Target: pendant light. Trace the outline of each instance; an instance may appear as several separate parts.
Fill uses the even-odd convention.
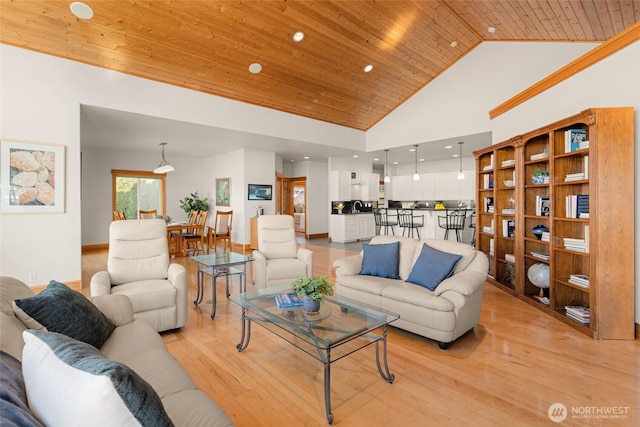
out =
[[[459,172],[457,177],[460,181],[461,180],[465,179],[465,176],[463,172],[462,171],[462,144],[464,144],[464,142],[459,142]]]
[[[173,166],[172,166],[166,161],[165,156],[165,148],[166,142],[161,142],[160,145],[162,148],[162,160],[159,165],[153,172],[159,174],[163,174],[174,171],[175,170]]]
[[[388,149],[385,149],[385,172],[384,181],[385,183],[389,183],[390,181],[390,177],[388,171]]]
[[[417,171],[418,153],[418,144],[415,144],[414,146],[415,158],[415,171],[413,177],[413,181],[418,181],[420,180],[420,176]]]

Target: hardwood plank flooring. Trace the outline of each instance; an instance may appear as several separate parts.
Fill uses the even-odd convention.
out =
[[[552,403],[563,403],[569,414],[561,426],[640,426],[640,342],[636,341],[594,341],[490,284],[485,289],[480,326],[451,345],[448,351],[441,351],[435,342],[395,328],[389,328],[388,365],[397,378],[392,385],[381,379],[376,368],[374,347],[368,347],[331,365],[331,395],[335,425],[360,427],[385,426],[525,426],[554,425],[546,414]],[[221,406],[238,426],[326,426],[324,405],[322,364],[259,326],[253,326],[250,346],[240,354],[235,347],[240,337],[240,307],[225,299],[224,280],[219,280],[217,290],[218,305],[215,321],[210,319],[210,288],[201,307],[190,306],[186,328],[161,334],[170,351],[189,373],[199,387]],[[314,244],[312,240],[304,244],[315,253],[315,274],[332,274],[333,260],[356,253],[351,250]],[[106,267],[106,250],[83,254],[83,288],[87,295],[91,274]],[[187,258],[175,258],[188,270],[190,302],[195,298],[195,263]],[[238,278],[233,278],[231,292],[238,292]]]

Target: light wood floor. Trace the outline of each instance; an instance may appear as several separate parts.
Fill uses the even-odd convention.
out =
[[[482,316],[478,327],[451,345],[449,351],[441,351],[433,341],[393,328],[389,332],[388,361],[396,382],[390,385],[380,378],[376,368],[374,347],[368,347],[333,364],[331,390],[335,426],[524,426],[555,425],[546,414],[551,403],[563,403],[569,416],[560,426],[640,426],[640,343],[636,341],[594,341],[500,290],[488,284],[485,288]],[[210,293],[200,307],[191,306],[186,327],[162,335],[170,351],[182,364],[200,388],[221,406],[238,426],[322,426],[327,424],[324,409],[322,364],[260,327],[253,327],[250,346],[240,354],[235,347],[240,337],[240,307],[225,299],[223,280],[218,280],[216,320],[210,320]],[[306,245],[315,252],[315,274],[330,274],[333,261],[354,252],[312,245],[312,241]],[[86,293],[91,274],[106,267],[106,251],[83,255],[83,281]],[[195,263],[186,258],[178,258],[174,261],[186,266],[189,276],[189,301],[195,298]],[[238,291],[235,277],[232,292]]]

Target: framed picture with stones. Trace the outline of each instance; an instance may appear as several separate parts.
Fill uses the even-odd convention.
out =
[[[64,213],[65,209],[65,146],[2,140],[0,144],[0,213],[6,214],[15,213]]]

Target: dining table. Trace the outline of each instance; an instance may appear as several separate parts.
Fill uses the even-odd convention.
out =
[[[188,223],[188,221],[175,221],[167,224],[167,239],[169,251],[169,255],[178,256],[185,256],[185,249],[183,243],[183,232],[193,227],[193,225]],[[174,239],[175,243],[172,248],[172,238]]]

